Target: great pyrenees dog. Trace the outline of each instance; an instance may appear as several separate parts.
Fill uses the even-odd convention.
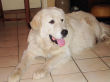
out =
[[[101,41],[103,38],[108,37],[108,36],[110,33],[109,25],[103,24],[105,23],[98,22],[94,16],[88,13],[81,11],[73,12],[68,14],[64,14],[63,10],[55,7],[49,7],[51,8],[47,8],[43,9],[36,14],[30,23],[30,24],[32,28],[30,31],[28,38],[28,47],[24,52],[23,56],[20,63],[18,64],[16,68],[9,77],[8,80],[8,82],[19,82],[21,77],[26,70],[28,66],[29,66],[32,64],[32,60],[36,59],[35,58],[40,56],[46,58],[46,62],[43,68],[33,74],[33,78],[36,79],[42,78],[43,77],[50,72],[51,72],[51,70],[55,68],[59,65],[61,65],[66,62],[71,58],[71,55],[75,55],[80,53],[82,51],[89,48],[94,46],[97,42]]]

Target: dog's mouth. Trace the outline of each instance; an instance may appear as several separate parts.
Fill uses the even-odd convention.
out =
[[[59,39],[57,39],[51,35],[49,35],[51,41],[57,44],[61,47],[65,45],[65,40],[63,38]]]

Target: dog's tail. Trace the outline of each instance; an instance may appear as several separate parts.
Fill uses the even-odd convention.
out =
[[[100,39],[103,40],[107,38],[110,38],[110,25],[100,22],[99,24],[101,29],[101,34]]]

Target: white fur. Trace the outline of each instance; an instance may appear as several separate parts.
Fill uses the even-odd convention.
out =
[[[29,34],[28,40],[29,44],[28,43],[28,48],[26,49],[21,61],[16,68],[16,69],[10,76],[8,82],[18,82],[20,79],[21,75],[25,72],[26,68],[30,65],[32,60],[36,58],[35,57],[41,56],[47,58],[47,60],[45,66],[40,70],[34,73],[34,74],[33,78],[37,79],[43,77],[54,68],[68,61],[69,60],[71,55],[79,54],[82,51],[88,48],[93,47],[96,43],[96,37],[98,41],[99,40],[103,38],[102,35],[106,36],[105,29],[96,19],[95,17],[90,14],[86,13],[82,11],[75,12],[67,14],[63,14],[65,13],[60,9],[53,7],[52,8],[48,8],[44,9],[37,13],[33,19],[30,24],[31,24],[32,28]],[[54,43],[50,40],[49,35],[50,34],[56,38],[57,39],[61,39],[62,37],[61,32],[63,29],[67,29],[68,31],[68,35],[64,38],[65,40],[65,45],[62,47],[58,47],[60,46]],[[48,23],[52,20],[56,21],[55,22],[54,24]],[[64,20],[62,23],[61,19],[65,19]]]

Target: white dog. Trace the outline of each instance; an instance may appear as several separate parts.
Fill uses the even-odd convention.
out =
[[[69,60],[72,53],[72,55],[77,54],[86,49],[92,47],[96,44],[97,41],[99,41],[105,37],[108,36],[110,29],[106,27],[109,27],[109,25],[106,25],[97,21],[95,17],[90,14],[86,13],[82,11],[75,12],[68,14],[64,14],[64,13],[61,9],[53,7],[49,8],[43,9],[41,11],[36,14],[30,24],[32,28],[29,34],[28,41],[29,42],[28,47],[25,51],[21,61],[18,65],[14,71],[9,77],[8,82],[16,82],[20,81],[20,79],[21,75],[25,72],[26,68],[32,63],[31,61],[37,57],[41,56],[47,58],[47,60],[45,66],[40,70],[36,72],[35,72],[33,77],[36,79],[38,79],[45,76],[48,73],[54,68]]]

